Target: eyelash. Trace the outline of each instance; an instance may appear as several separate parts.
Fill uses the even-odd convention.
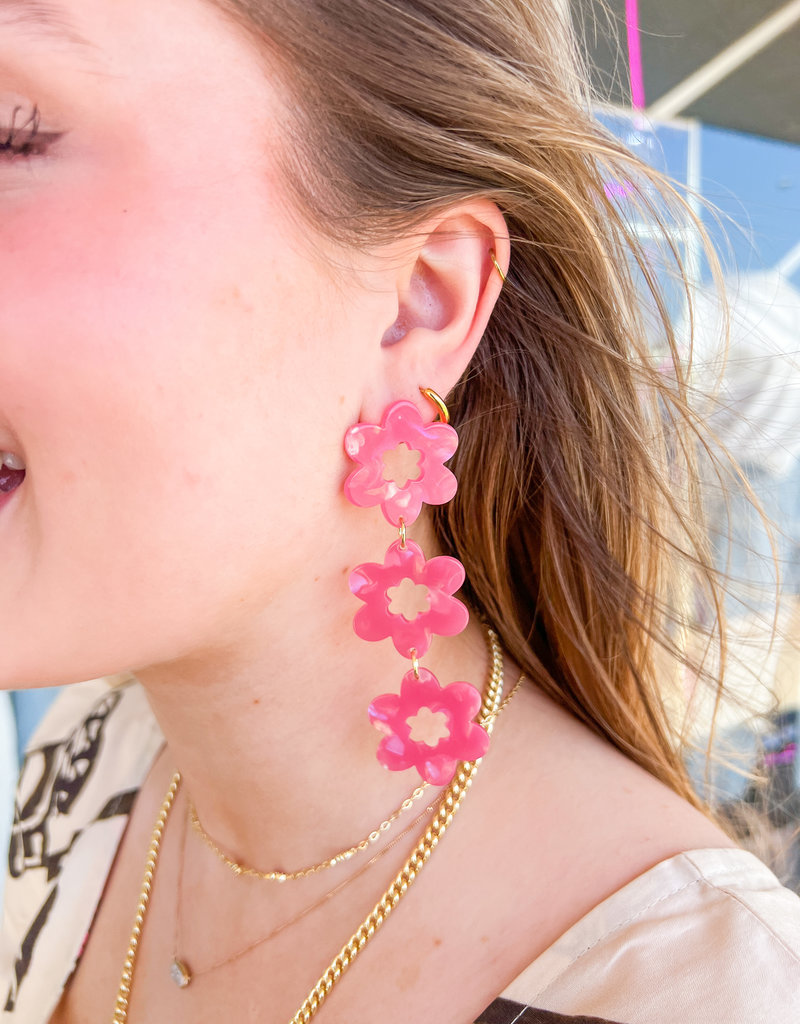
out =
[[[56,133],[45,133],[40,130],[40,114],[38,106],[34,106],[30,115],[22,125],[17,125],[17,117],[22,112],[22,107],[16,107],[12,113],[10,126],[6,128],[0,128],[0,158],[27,158],[44,155],[51,144],[60,136]]]

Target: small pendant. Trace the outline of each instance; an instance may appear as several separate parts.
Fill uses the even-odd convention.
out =
[[[170,966],[170,976],[174,983],[180,988],[186,988],[190,983],[192,979],[192,975],[187,965],[176,957],[173,960]]]

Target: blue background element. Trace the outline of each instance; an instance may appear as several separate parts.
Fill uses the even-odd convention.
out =
[[[703,209],[702,218],[721,254],[727,270],[740,274],[772,268],[800,242],[800,146],[704,125],[644,123],[628,112],[602,113],[599,119],[634,152],[653,166],[685,185],[690,184],[690,131],[696,131],[699,145],[699,190],[704,199],[717,208],[721,221],[718,225],[713,213]],[[799,265],[787,278],[800,287],[800,269]],[[708,268],[703,266],[703,277],[708,277]]]
[[[800,147],[785,143],[704,126],[701,130],[701,181],[703,196],[745,229],[745,233],[728,228],[727,233],[740,273],[774,267],[800,240]],[[787,279],[800,286],[800,266]]]

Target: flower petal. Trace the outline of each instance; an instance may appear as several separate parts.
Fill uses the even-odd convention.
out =
[[[418,680],[412,671],[403,676],[400,695],[385,694],[375,699],[370,706],[370,720],[384,735],[377,752],[379,761],[392,770],[402,770],[415,766],[423,778],[436,785],[444,785],[452,779],[458,762],[475,760],[483,756],[488,748],[489,738],[485,730],[471,720],[481,706],[481,695],[471,684],[459,681],[443,688],[432,673],[422,667]],[[409,720],[415,718],[423,707],[434,713],[446,713],[449,734],[432,747],[424,741],[412,741]]]
[[[409,401],[399,401],[388,408],[380,426],[373,424],[356,424],[346,432],[344,445],[347,456],[361,465],[349,475],[344,484],[345,494],[352,503],[360,507],[371,507],[380,503],[385,518],[397,527],[401,517],[408,526],[418,518],[423,503],[442,504],[452,499],[457,489],[456,477],[442,465],[455,452],[458,442],[457,433],[449,425],[436,422],[425,424],[417,407]],[[383,454],[402,445],[420,454],[419,478],[407,481],[405,487],[399,487],[396,482],[384,480]]]
[[[422,778],[435,786],[443,786],[449,784],[454,777],[458,762],[457,760],[443,753],[438,753],[426,759],[418,767]]]
[[[355,615],[354,628],[358,636],[370,641],[391,637],[397,651],[405,657],[410,657],[413,648],[420,658],[428,651],[433,635],[451,636],[461,632],[467,626],[469,615],[466,605],[451,595],[463,582],[464,570],[459,561],[448,556],[439,556],[426,563],[421,547],[409,540],[404,548],[398,540],[389,547],[383,563],[364,563],[353,570],[350,576],[350,590],[365,604]],[[401,585],[405,579],[428,588],[429,607],[408,621],[403,614],[392,612],[389,591]]]

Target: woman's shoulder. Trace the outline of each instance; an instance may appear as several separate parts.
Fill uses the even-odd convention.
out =
[[[31,1021],[44,1020],[75,964],[98,903],[137,792],[164,740],[138,682],[114,678],[95,680],[66,688],[48,711],[29,743],[18,784],[8,862],[0,953],[0,1008]]]
[[[686,851],[656,865],[607,898],[571,927],[504,990],[503,1000],[564,1014],[587,1014],[628,1024],[710,1024],[787,1018],[800,1010],[800,898],[780,884],[774,874],[753,855],[738,848]]]

